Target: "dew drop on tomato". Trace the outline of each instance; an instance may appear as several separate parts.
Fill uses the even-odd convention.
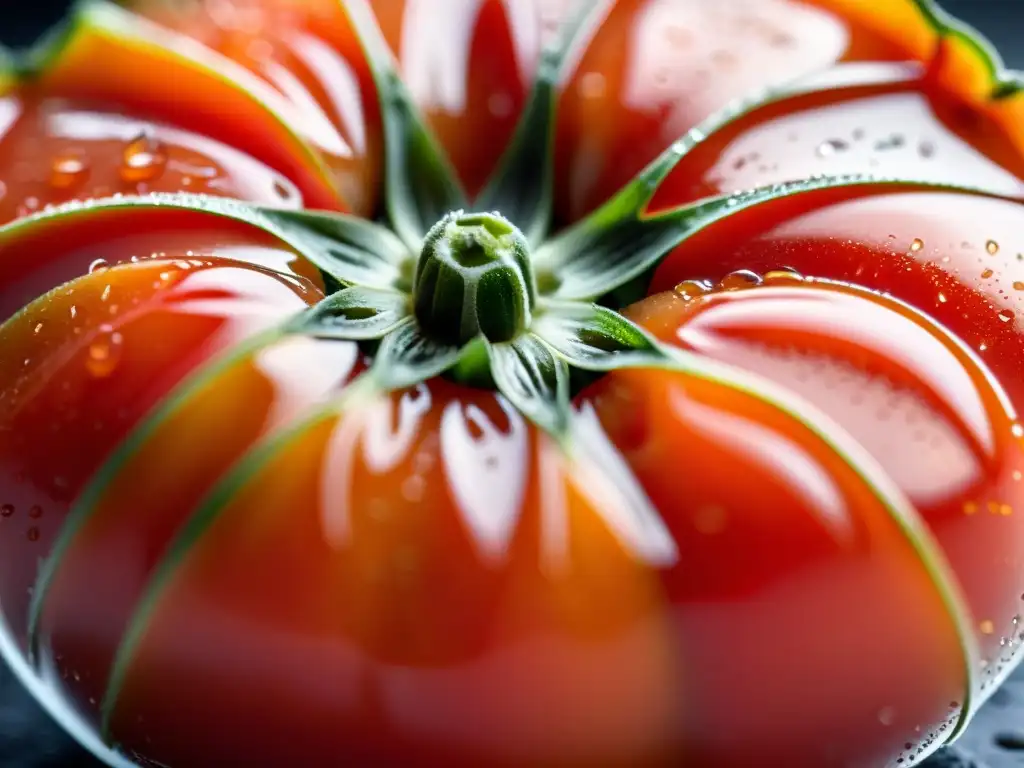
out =
[[[50,175],[50,186],[56,190],[71,190],[83,183],[89,176],[90,168],[86,159],[76,154],[60,154],[53,159]]]
[[[136,183],[153,181],[162,174],[167,162],[167,157],[162,144],[154,138],[146,134],[141,134],[130,142],[125,148],[120,173],[121,179],[127,183]]]
[[[121,334],[115,331],[108,325],[104,325],[99,328],[100,335],[93,341],[88,350],[86,366],[90,374],[96,378],[106,378],[113,373],[119,363],[123,341]]]
[[[739,290],[759,286],[762,282],[762,278],[757,274],[749,270],[738,270],[724,276],[716,288],[721,291],[730,291]]]
[[[704,281],[696,280],[686,280],[675,286],[673,290],[675,294],[685,301],[689,301],[700,297],[707,294],[712,290],[712,286]]]

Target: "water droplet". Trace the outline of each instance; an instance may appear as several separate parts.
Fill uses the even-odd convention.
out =
[[[846,150],[849,146],[847,142],[841,139],[828,139],[819,144],[816,150],[816,154],[820,157],[827,157]]]
[[[672,25],[665,28],[665,36],[671,46],[678,48],[684,48],[691,44],[693,37],[693,33],[686,27]]]
[[[40,322],[35,325],[33,332],[38,335],[41,331],[44,326],[44,322]]]
[[[963,506],[963,510],[966,515],[973,515],[977,513],[978,509],[977,503],[972,501],[966,501]]]
[[[123,153],[120,175],[123,181],[130,183],[136,183],[155,180],[163,173],[167,160],[166,155],[160,142],[147,134],[141,134],[127,145]]]
[[[984,270],[981,274],[981,279],[987,279],[991,278],[994,274],[994,270],[989,268]]]
[[[921,157],[925,159],[928,159],[933,157],[935,153],[935,145],[929,141],[921,141],[918,145],[918,152]]]
[[[33,505],[29,511],[29,517],[35,519],[42,517],[43,513],[41,506],[37,505]]]
[[[1019,438],[1024,437],[1024,427],[1018,422],[1014,422],[1011,428],[1011,433],[1014,437]]]
[[[98,258],[91,262],[88,269],[89,275],[103,270],[108,268],[109,264],[106,260],[101,258]]]
[[[66,190],[76,186],[85,180],[89,174],[89,167],[84,158],[70,154],[63,154],[54,158],[51,166],[50,177],[50,185],[55,189]]]
[[[291,200],[295,198],[295,193],[292,187],[291,187],[284,182],[278,179],[275,179],[272,186],[273,191],[277,196],[283,200]]]
[[[70,308],[69,313],[71,318],[74,319],[77,317],[77,306],[73,304]]]
[[[922,250],[924,246],[923,240],[919,238],[915,238],[912,242],[910,248],[910,252],[914,253],[918,252]]]
[[[37,526],[33,526],[28,529],[27,535],[27,539],[32,542],[38,541],[40,537],[40,532]]]
[[[887,726],[892,725],[895,721],[896,712],[893,706],[887,706],[878,711],[878,719],[881,724]]]
[[[760,276],[749,270],[737,270],[725,276],[718,284],[717,288],[724,291],[729,291],[740,290],[757,286],[761,284],[762,280]]]
[[[412,502],[418,502],[422,500],[426,489],[426,483],[423,477],[419,475],[414,475],[409,477],[402,483],[401,492],[404,498]]]
[[[599,72],[588,72],[580,77],[578,87],[582,97],[589,99],[602,97],[606,92],[607,84],[605,76]]]
[[[10,517],[14,514],[15,510],[14,506],[11,504],[3,504],[0,508],[0,517],[6,518]]]
[[[1009,322],[1013,320],[1016,314],[1011,310],[1005,309],[999,312],[998,316],[1002,322]]]
[[[982,634],[989,635],[993,634],[994,630],[994,623],[990,620],[984,620],[980,623],[979,628]]]
[[[948,300],[944,293],[940,292],[937,294],[937,298],[939,302],[940,303],[946,303]]]
[[[988,240],[986,243],[986,250],[990,255],[994,255],[998,253],[999,249],[999,245],[996,241],[992,240]]]
[[[793,282],[801,282],[805,279],[803,275],[795,270],[787,267],[768,271],[763,276],[763,282],[766,284],[775,284]]]
[[[685,301],[689,301],[702,296],[706,294],[710,291],[710,287],[704,281],[688,280],[677,284],[673,289],[675,294]]]
[[[115,331],[108,324],[100,327],[100,336],[89,346],[86,365],[90,374],[97,378],[104,378],[112,374],[119,362],[123,340],[121,334]]]
[[[890,136],[875,143],[874,148],[877,151],[886,151],[899,148],[905,145],[905,140],[903,136],[898,134],[892,134]]]

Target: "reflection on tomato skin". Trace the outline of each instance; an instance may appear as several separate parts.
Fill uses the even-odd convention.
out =
[[[696,295],[682,291],[656,295],[633,306],[628,313],[668,343],[767,378],[820,409],[868,451],[905,494],[931,528],[956,573],[972,611],[987,683],[996,678],[1016,654],[1021,587],[1024,583],[1024,552],[1020,530],[1024,488],[1020,427],[1004,392],[983,362],[941,326],[905,305],[874,293],[841,284],[808,281],[793,273],[776,271],[761,286]]]
[[[0,374],[6,383],[0,404],[0,481],[6,513],[0,521],[3,574],[0,583],[7,622],[17,640],[24,642],[30,591],[37,575],[38,563],[50,550],[75,499],[113,451],[148,412],[193,371],[236,344],[273,326],[323,294],[304,279],[290,278],[241,262],[226,261],[214,250],[177,254],[177,259],[154,259],[95,269],[91,274],[58,288],[3,326]],[[80,604],[94,606],[92,599]]]
[[[250,764],[334,765],[339,760],[441,760],[446,763],[672,765],[682,756],[710,764],[742,764],[756,747],[770,765],[783,765],[797,747],[818,757],[839,744],[846,755],[895,754],[957,714],[965,684],[954,627],[918,557],[860,476],[809,431],[775,408],[727,387],[676,374],[649,372],[611,375],[583,397],[578,418],[594,427],[587,444],[615,446],[662,513],[654,529],[637,525],[632,509],[609,504],[599,476],[565,457],[496,395],[435,380],[414,390],[360,400],[338,414],[332,406],[241,480],[232,497],[177,562],[128,667],[111,722],[117,742],[171,764],[219,765],[242,754]],[[102,615],[114,625],[156,551],[163,509],[193,497],[198,467],[223,438],[196,455],[182,452],[176,434],[204,423],[205,400],[197,400],[142,449],[133,477],[166,475],[166,497],[135,524],[139,487],[127,476],[114,486],[58,574],[44,619],[49,648],[77,704],[88,711],[103,691],[111,639],[80,606],[85,572],[110,581],[111,602]],[[841,699],[822,698],[820,678],[850,670]],[[671,548],[650,546],[663,525]],[[723,699],[722,679],[746,695]],[[247,401],[262,414],[262,384]],[[722,474],[740,471],[745,483],[724,483]],[[770,715],[773,704],[788,714],[783,723]],[[799,471],[780,473],[779,456]],[[877,701],[880,679],[892,696]],[[225,393],[211,385],[210,405]]]
[[[291,181],[248,155],[212,139],[190,131],[52,99],[10,96],[0,99],[0,163],[6,170],[0,190],[0,224],[76,199],[144,194],[150,192],[187,192],[242,199],[256,203],[293,208],[302,206],[302,196]]]
[[[841,189],[795,195],[740,212],[696,234],[668,256],[655,272],[649,293],[667,291],[680,282],[693,279],[717,281],[734,270],[750,270],[758,275],[787,266],[806,276],[838,280],[893,295],[948,328],[982,360],[1007,393],[1017,412],[1024,408],[1024,379],[1019,374],[1024,361],[1024,339],[1019,328],[1024,299],[1024,242],[1021,238],[1024,208],[1017,202],[948,192],[885,192]]]

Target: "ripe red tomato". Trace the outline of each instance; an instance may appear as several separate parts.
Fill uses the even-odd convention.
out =
[[[89,750],[112,766],[345,765],[903,766],[915,764],[957,735],[1021,657],[1024,549],[1024,95],[985,42],[926,0],[622,0],[579,4],[530,0],[136,0],[131,10],[92,1],[29,55],[0,64],[0,650],[32,691]]]

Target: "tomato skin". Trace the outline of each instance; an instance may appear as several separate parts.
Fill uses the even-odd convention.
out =
[[[660,186],[649,206],[651,213],[714,196],[823,175],[872,174],[925,182],[963,183],[1008,196],[1020,196],[1024,188],[1024,154],[991,121],[980,119],[978,110],[967,109],[954,95],[935,91],[928,83],[923,68],[913,63],[844,65],[805,81],[819,88],[766,105],[725,125],[688,152]],[[854,83],[842,85],[848,77]]]
[[[1024,212],[1017,202],[948,192],[894,191],[890,193],[874,188],[802,194],[774,201],[736,215],[697,234],[673,252],[656,270],[650,289],[652,293],[668,290],[684,279],[718,280],[736,269],[747,269],[760,274],[787,266],[807,276],[843,281],[893,295],[949,328],[979,356],[1004,389],[1018,412],[1024,404],[1021,368],[1024,364],[1018,315],[1024,310],[1024,260],[1017,258],[1024,250],[1019,231]]]
[[[249,71],[276,91],[287,107],[284,115],[298,131],[305,133],[327,164],[340,198],[341,207],[363,216],[373,216],[379,191],[382,143],[379,109],[372,79],[361,48],[339,3],[328,0],[233,0],[229,3],[209,0],[170,5],[164,0],[135,0],[131,8],[164,27],[185,34]],[[337,207],[316,202],[316,207]]]
[[[695,0],[620,0],[590,45],[563,96],[559,124],[559,212],[565,220],[577,219],[614,193],[676,139],[734,99],[749,96],[770,85],[788,82],[841,61],[901,61],[919,58],[911,48],[907,27],[893,37],[892,30],[880,29],[853,15],[836,15],[833,2],[806,3],[789,0],[770,0],[755,7],[741,2],[706,3]]]
[[[53,100],[9,96],[0,100],[0,113],[9,118],[0,129],[0,165],[7,169],[0,197],[0,224],[70,200],[161,192],[186,192],[243,199],[256,203],[295,208],[302,206],[302,196],[290,180],[247,155],[208,138],[168,126]]]
[[[305,281],[290,280],[245,263],[217,259],[216,249],[200,249],[167,253],[173,259],[156,259],[102,269],[61,287],[3,326],[2,376],[6,383],[0,410],[0,465],[7,513],[0,521],[7,533],[2,537],[4,572],[1,585],[8,624],[16,638],[24,643],[30,589],[37,575],[37,559],[48,552],[73,502],[110,453],[134,426],[182,378],[221,351],[305,306],[320,291]]]
[[[325,296],[319,271],[269,235],[205,213],[146,209],[61,218],[0,243],[0,318],[101,258],[112,265],[75,280],[0,327],[0,375],[14,384],[0,390],[0,489],[11,492],[0,517],[0,602],[18,643],[26,646],[32,589],[40,589],[37,661],[63,703],[129,756],[176,766],[394,764],[589,766],[870,766],[913,757],[950,734],[967,704],[1015,662],[1024,561],[1020,545],[1022,432],[1015,420],[1024,392],[1017,290],[1024,296],[1020,203],[983,196],[867,186],[790,196],[735,215],[681,244],[656,270],[649,297],[627,312],[664,342],[759,375],[753,391],[690,371],[615,371],[577,395],[575,421],[589,427],[568,456],[498,395],[437,378],[390,395],[364,392],[366,363],[354,343],[266,333]],[[1011,196],[1022,190],[1018,147],[971,94],[947,86],[953,68],[917,67],[935,45],[934,31],[875,23],[860,0],[766,0],[765,11],[734,2],[620,0],[562,92],[558,139],[557,210],[565,222],[591,209],[681,133],[736,94],[841,62],[906,60],[875,84],[793,99],[752,113],[691,150],[657,194],[654,209],[824,170],[865,170],[871,155],[818,155],[831,132],[791,153],[785,130],[835,128],[820,113],[862,117],[877,131],[896,101],[920,132],[899,172],[968,174]],[[252,101],[153,49],[132,53],[103,36],[85,37],[38,87],[0,103],[28,105],[0,147],[0,169],[26,158],[26,175],[0,202],[0,219],[73,196],[181,189],[371,214],[378,208],[381,137],[367,67],[335,0],[200,0],[173,6],[143,0],[147,16],[204,44],[282,96],[284,124],[276,124]],[[373,0],[384,34],[469,192],[477,192],[503,153],[558,4],[474,0]],[[675,283],[784,267],[817,279],[681,300]],[[167,153],[165,172],[147,182],[122,174],[127,125],[153,134]],[[652,517],[627,503],[588,456],[601,449],[657,509]],[[53,160],[71,148],[90,157],[87,176],[53,177]],[[133,62],[147,62],[120,82],[96,77],[98,61]],[[170,161],[216,165],[217,183],[200,187]],[[847,398],[829,375],[839,369],[870,394]],[[778,168],[751,165],[750,154],[787,153]],[[794,413],[773,402],[772,380],[794,398]],[[42,583],[37,562],[63,545]],[[101,138],[66,135],[93,121]],[[894,411],[916,425],[889,428]],[[194,99],[179,111],[174,88]],[[209,378],[183,395],[199,370]],[[420,24],[433,13],[445,30]]]
[[[866,449],[897,483],[931,529],[958,576],[974,618],[987,683],[1014,659],[1021,603],[1019,585],[1024,582],[1024,550],[1020,546],[1020,508],[1024,500],[1024,457],[1018,423],[1003,391],[985,367],[940,326],[888,298],[840,284],[798,281],[783,277],[751,290],[723,291],[685,300],[677,294],[659,294],[641,302],[627,312],[669,343],[775,381],[828,414]]]
[[[848,464],[788,416],[741,391],[692,376],[654,371],[610,373],[591,395],[604,428],[664,518],[679,549],[678,563],[660,574],[681,657],[682,672],[676,683],[693,706],[679,725],[686,744],[685,757],[696,765],[792,765],[795,757],[808,765],[877,764],[878,756],[898,757],[904,743],[933,738],[914,731],[916,725],[941,737],[947,716],[956,716],[964,671],[948,616],[903,533]],[[934,638],[938,643],[921,652],[921,637]],[[838,684],[823,690],[824,677]]]

